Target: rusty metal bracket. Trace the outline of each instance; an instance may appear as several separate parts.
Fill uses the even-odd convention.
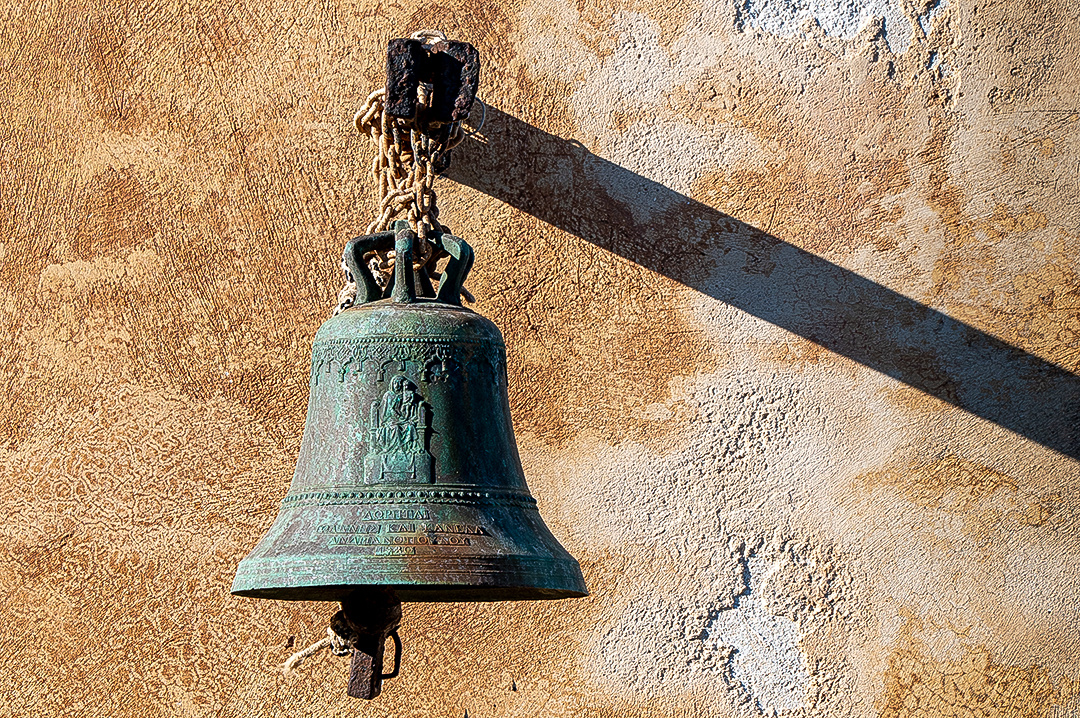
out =
[[[421,39],[397,38],[389,41],[387,59],[386,108],[390,115],[404,120],[421,133],[437,139],[442,134],[448,134],[450,126],[468,119],[479,85],[479,53],[473,45],[461,41],[440,40],[426,46]]]

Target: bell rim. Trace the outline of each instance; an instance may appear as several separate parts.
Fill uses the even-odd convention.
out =
[[[245,558],[238,568],[231,590],[232,595],[280,600],[337,600],[357,589],[376,586],[392,588],[405,600],[416,602],[528,600],[538,600],[583,597],[589,595],[579,563],[567,553],[566,558],[529,556],[447,556],[441,557],[387,556],[324,558],[313,561],[308,556],[285,561],[273,557]],[[325,582],[328,576],[350,575],[349,581]],[[329,598],[311,598],[325,593]]]
[[[591,595],[587,589],[549,589],[530,587],[487,587],[464,584],[454,584],[423,586],[403,584],[324,584],[309,586],[233,590],[230,594],[237,597],[287,601],[340,601],[359,590],[376,587],[391,589],[401,602],[418,603],[448,603],[558,600],[587,597]]]

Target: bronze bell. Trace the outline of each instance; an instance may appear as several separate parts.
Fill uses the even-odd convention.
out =
[[[231,590],[234,595],[271,599],[342,601],[338,634],[353,633],[353,674],[349,694],[369,698],[379,693],[384,639],[393,637],[400,657],[396,628],[401,615],[398,601],[484,601],[555,599],[588,595],[578,563],[549,532],[526,485],[513,433],[507,393],[506,353],[501,334],[492,322],[461,305],[462,287],[474,255],[464,240],[443,232],[427,239],[449,257],[436,293],[423,267],[414,271],[412,256],[416,235],[399,222],[399,230],[356,238],[347,244],[343,262],[357,283],[356,304],[325,322],[314,337],[306,426],[291,487],[269,532],[240,564]],[[394,275],[382,290],[364,261],[366,253],[395,249]]]

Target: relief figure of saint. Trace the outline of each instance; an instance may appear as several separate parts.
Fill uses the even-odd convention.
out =
[[[411,382],[401,375],[392,377],[388,388],[380,400],[372,404],[369,437],[369,452],[365,461],[367,483],[405,482],[410,483],[417,482],[428,483],[432,481],[432,458],[426,449],[426,433],[430,409]]]
[[[384,450],[397,450],[412,453],[424,450],[420,439],[422,399],[410,383],[403,376],[394,376],[389,389],[384,395],[381,402],[381,415],[378,419],[376,432],[381,446]]]

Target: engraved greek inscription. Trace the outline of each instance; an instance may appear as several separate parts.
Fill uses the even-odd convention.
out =
[[[431,537],[431,543],[438,545],[446,545],[471,546],[471,539],[467,537],[454,535],[448,535],[446,536],[437,536]]]
[[[375,510],[367,510],[362,513],[361,520],[366,521],[394,520],[398,521],[413,520],[430,520],[430,513],[425,509],[377,509]]]
[[[372,553],[377,556],[408,556],[415,555],[416,551],[415,547],[405,546],[388,546],[386,547],[377,547]]]
[[[416,533],[416,523],[389,523],[386,530],[389,533]]]
[[[383,537],[385,543],[389,545],[427,545],[431,543],[430,538],[426,536],[391,536]]]
[[[328,547],[347,545],[354,546],[376,546],[429,545],[434,542],[427,536],[421,536],[395,535],[391,536],[371,535],[362,535],[331,536],[327,543]]]
[[[437,523],[432,525],[427,530],[434,533],[460,534],[475,535],[488,535],[483,527],[475,525],[461,524],[449,524]]]
[[[345,545],[366,545],[370,542],[372,537],[365,535],[350,535],[344,536],[336,535],[330,537],[326,546],[331,547]]]
[[[381,524],[326,524],[318,526],[316,530],[317,533],[346,534],[364,534],[379,533],[381,529]]]

